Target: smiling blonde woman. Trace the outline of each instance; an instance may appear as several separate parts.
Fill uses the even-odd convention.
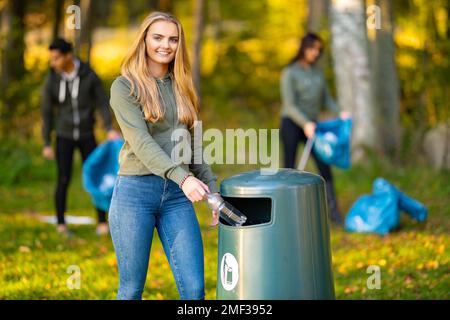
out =
[[[156,227],[172,270],[181,299],[204,299],[204,270],[203,247],[200,229],[192,203],[205,199],[208,193],[218,193],[215,175],[204,161],[200,164],[176,162],[170,157],[175,144],[171,137],[174,130],[185,129],[192,134],[194,123],[198,118],[198,99],[193,85],[182,26],[176,18],[168,13],[153,12],[144,20],[136,38],[122,64],[121,75],[112,83],[110,103],[122,132],[125,141],[119,157],[119,171],[114,190],[109,213],[110,230],[118,262],[119,274],[119,284],[118,299],[141,299],[146,278],[153,233]],[[217,221],[217,213],[213,212],[213,219]]]

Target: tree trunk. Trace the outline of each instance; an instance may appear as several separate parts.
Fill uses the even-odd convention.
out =
[[[55,0],[54,15],[55,13],[55,21],[53,26],[52,37],[53,40],[60,36],[61,23],[63,18],[63,14],[64,0]]]
[[[399,124],[400,100],[399,83],[395,61],[395,47],[393,37],[393,28],[392,5],[390,0],[378,0],[374,3],[381,9],[381,28],[372,30],[375,39],[370,39],[371,56],[373,75],[373,85],[375,96],[375,105],[378,112],[378,130],[380,134],[380,140],[383,151],[394,159],[400,143]]]
[[[161,11],[166,12],[173,13],[173,4],[171,0],[159,0],[158,6],[158,10]]]
[[[94,7],[91,0],[81,0],[80,10],[81,12],[81,29],[76,32],[77,35],[75,43],[75,53],[82,59],[86,61],[90,61],[90,52],[92,44],[93,22],[93,16],[92,12]]]
[[[203,33],[204,19],[203,15],[204,1],[202,0],[194,0],[194,36],[192,50],[193,55],[192,62],[192,71],[193,81],[198,94],[200,101],[201,99],[201,87],[200,83],[201,73],[200,65],[201,57],[201,45]]]
[[[24,23],[25,9],[25,3],[21,1],[8,1],[3,12],[4,26],[3,30],[4,42],[2,61],[2,77],[5,81],[1,84],[6,84],[10,81],[21,79],[25,73],[24,60],[25,42],[24,44],[25,27]]]
[[[354,161],[358,161],[365,157],[365,148],[376,150],[378,143],[376,123],[376,114],[373,101],[373,93],[370,81],[371,77],[365,14],[364,0],[332,0],[330,7],[332,46],[332,52],[337,88],[337,94],[339,103],[342,108],[352,113],[353,121],[352,148],[352,157]]]
[[[2,11],[2,16],[1,37],[3,40],[2,44],[0,90],[1,105],[0,113],[2,124],[3,133],[9,133],[9,127],[16,111],[16,99],[18,98],[20,86],[14,84],[18,82],[24,77],[26,71],[24,63],[25,42],[24,44],[25,29],[24,18],[25,14],[26,2],[22,1],[13,1],[11,0],[6,2],[5,6]]]
[[[328,12],[329,0],[308,0],[308,14],[307,21],[306,30],[310,32],[319,33],[324,26],[328,17]]]

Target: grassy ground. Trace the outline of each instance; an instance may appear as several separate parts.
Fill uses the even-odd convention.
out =
[[[74,237],[66,239],[55,233],[54,226],[40,222],[36,218],[37,214],[53,215],[54,162],[45,161],[39,157],[39,147],[31,145],[21,147],[18,155],[8,155],[8,164],[2,159],[0,174],[0,276],[0,299],[115,299],[118,280],[116,260],[110,237],[96,237],[93,226],[73,226]],[[335,171],[337,189],[341,211],[346,212],[359,195],[370,191],[373,179],[378,176],[384,177],[412,196],[429,206],[430,216],[426,223],[417,224],[404,215],[401,230],[384,237],[373,235],[351,234],[333,226],[331,232],[333,264],[337,299],[449,299],[449,260],[450,174],[431,171],[420,166],[398,168],[385,163],[377,162],[362,167],[357,165],[348,171]],[[155,233],[150,262],[149,272],[143,297],[147,299],[177,299],[178,295],[172,275],[160,242]],[[205,204],[196,204],[196,210],[202,228],[205,251],[205,265],[206,299],[215,299],[217,260],[217,229],[209,228],[210,214]],[[80,175],[80,159],[77,155],[73,173],[73,180],[69,191],[68,214],[96,216],[89,197],[82,189]],[[366,270],[369,265],[379,265],[381,269],[381,289],[369,290],[366,285],[368,275]],[[73,265],[79,266],[81,274],[81,289],[68,289],[67,282],[69,276],[67,269]],[[223,166],[215,170],[221,179],[232,174],[246,170],[243,166]],[[310,163],[310,171],[314,169]]]

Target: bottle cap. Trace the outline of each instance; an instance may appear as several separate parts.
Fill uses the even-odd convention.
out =
[[[220,195],[216,194],[209,193],[207,196],[207,202],[211,210],[218,212],[219,210],[220,205],[224,202],[224,200]]]

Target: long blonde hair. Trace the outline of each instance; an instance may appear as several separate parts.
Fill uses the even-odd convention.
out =
[[[180,22],[171,14],[163,12],[153,12],[147,16],[141,25],[139,31],[138,36],[132,45],[124,59],[121,66],[121,74],[129,80],[131,84],[131,90],[130,95],[136,95],[137,99],[144,110],[145,119],[150,122],[156,122],[164,117],[164,110],[160,100],[160,96],[155,78],[151,74],[147,64],[147,59],[145,39],[150,26],[157,21],[168,21],[177,25],[179,36],[179,44],[176,51],[174,60],[169,65],[169,70],[173,75],[172,85],[174,90],[178,114],[178,120],[191,128],[198,117],[198,99],[192,79],[191,70],[186,47],[183,29]]]

